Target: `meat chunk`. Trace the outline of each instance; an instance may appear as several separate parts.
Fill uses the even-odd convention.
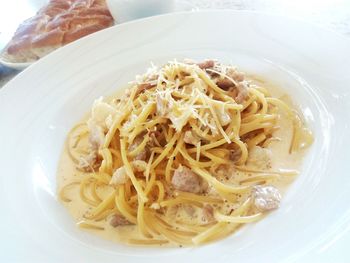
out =
[[[172,123],[172,124],[176,130],[177,131],[181,131],[183,127],[187,124],[192,115],[192,110],[187,107],[183,107],[183,103],[181,101],[177,101],[173,98],[171,94],[171,90],[167,90],[165,91],[157,94],[156,97],[156,102],[157,114],[162,117],[168,118]]]
[[[214,213],[214,209],[211,205],[207,204],[203,206],[203,211],[202,209],[203,216],[203,220],[207,222],[211,222],[215,221]]]
[[[235,69],[233,67],[226,69],[226,72],[221,72],[223,73],[227,76],[219,78],[216,81],[217,86],[224,90],[227,90],[234,87],[238,87],[241,81],[242,82],[244,79],[244,73],[239,72]]]
[[[93,149],[98,150],[100,147],[104,142],[105,138],[105,134],[108,130],[108,128],[106,124],[106,119],[115,115],[116,114],[116,110],[111,106],[103,101],[102,97],[97,100],[96,99],[92,107],[91,118],[87,121],[87,125],[89,129],[89,141]]]
[[[78,166],[78,169],[80,169],[86,172],[92,172],[97,169],[100,165],[100,160],[98,159],[98,155],[96,151],[92,151],[87,155],[80,158]]]
[[[255,186],[253,190],[254,204],[257,209],[262,212],[269,211],[278,208],[280,204],[281,198],[282,198],[280,193],[278,189],[273,186],[265,186],[257,185],[259,186]]]
[[[136,95],[137,95],[143,92],[156,86],[156,84],[150,83],[145,82],[147,83],[142,83],[138,84],[137,89]]]
[[[89,142],[91,146],[92,149],[97,151],[103,144],[105,139],[105,135],[102,128],[95,123],[91,121],[91,122],[88,121],[89,134]]]
[[[197,145],[198,142],[200,142],[200,139],[195,136],[192,131],[186,131],[184,135],[184,142],[188,144]]]
[[[195,208],[191,205],[183,204],[182,207],[186,214],[191,217],[195,217],[194,216],[196,212]]]
[[[115,170],[109,183],[111,185],[118,185],[125,184],[128,180],[129,178],[124,167],[124,166],[121,167]]]
[[[91,113],[91,117],[89,121],[95,123],[95,125],[101,127],[102,131],[106,133],[107,132],[109,128],[106,122],[107,117],[112,117],[112,119],[117,114],[117,110],[112,106],[108,103],[104,102],[102,97],[100,97],[100,98],[94,101]]]
[[[240,158],[242,154],[241,150],[240,149],[236,149],[234,150],[230,150],[229,155],[229,159],[233,161],[233,162],[237,162]]]
[[[197,64],[199,68],[204,69],[213,68],[215,64],[215,61],[213,60],[205,60],[205,61],[198,63]]]
[[[233,81],[227,78],[223,78],[225,79],[218,79],[216,82],[217,85],[222,89],[228,91],[234,91],[234,98],[236,102],[240,104],[244,102],[249,96],[249,93],[246,84],[242,82],[242,83],[233,82]]]
[[[255,146],[250,149],[248,158],[247,163],[249,165],[255,166],[256,168],[263,169],[267,169],[271,167],[271,152],[269,149],[260,147],[261,146]]]
[[[176,190],[185,191],[183,192],[199,193],[203,190],[202,187],[202,182],[200,177],[188,168],[184,166],[179,166],[175,171],[173,176],[172,179],[172,184]]]
[[[127,176],[126,170],[124,166],[123,166],[121,167],[120,167],[114,171],[111,179],[109,183],[111,185],[118,185],[125,184],[129,179],[128,174]],[[145,161],[140,160],[136,160],[130,163],[134,172],[143,172],[146,170],[147,164]]]
[[[234,81],[238,82],[242,82],[244,79],[244,73],[240,72],[233,68],[229,68],[226,73],[227,75],[228,76],[234,80]]]
[[[161,207],[159,203],[152,203],[150,206],[151,209],[157,210],[161,209]]]
[[[248,90],[245,85],[244,85],[240,83],[241,84],[238,84],[236,88],[237,88],[237,94],[235,98],[235,101],[240,104],[246,100],[248,98],[249,94]]]
[[[217,86],[222,89],[225,90],[227,90],[232,87],[235,87],[235,83],[231,80],[227,78],[222,78],[224,79],[218,79],[216,82]]]
[[[236,169],[234,164],[230,162],[230,163],[225,164],[221,164],[210,169],[211,174],[215,175],[216,179],[220,180],[218,181],[228,180],[234,176],[236,172]]]
[[[121,215],[117,214],[116,214],[112,216],[110,221],[110,225],[113,227],[123,226],[127,225],[131,225],[132,223],[127,220],[126,218]]]

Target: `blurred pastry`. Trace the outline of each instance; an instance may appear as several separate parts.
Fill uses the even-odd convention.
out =
[[[104,0],[51,0],[48,4],[40,9],[36,15],[26,20],[20,24],[11,40],[2,53],[3,58],[10,62],[29,62],[36,61],[54,50],[71,42],[85,36],[113,25],[114,21],[106,5]]]

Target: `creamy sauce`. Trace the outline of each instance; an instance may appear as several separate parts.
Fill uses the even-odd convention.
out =
[[[107,220],[103,220],[99,222],[93,222],[93,225],[99,226],[104,228],[104,230],[90,229],[81,228],[87,231],[98,235],[104,238],[112,241],[125,243],[127,239],[131,237],[136,238],[143,238],[136,230],[136,226],[126,226],[114,228],[111,226]],[[65,196],[72,200],[71,202],[62,202],[68,210],[77,223],[87,220],[83,216],[92,210],[91,206],[83,202],[80,197],[79,192],[79,185],[75,185],[65,190]],[[75,182],[82,178],[83,173],[77,170],[74,163],[69,156],[66,147],[62,154],[59,164],[58,177],[57,175],[58,185],[58,190],[62,189],[62,187],[72,182]]]
[[[271,142],[268,147],[272,152],[271,165],[271,170],[286,169],[297,170],[300,168],[302,159],[305,151],[295,152],[289,155],[289,150],[293,129],[291,121],[283,113],[277,123],[280,129],[274,132],[274,136],[282,140]],[[110,226],[108,218],[97,222],[90,222],[94,225],[104,228],[104,230],[88,229],[83,229],[101,237],[112,241],[125,243],[129,238],[140,239],[144,239],[135,226],[124,226],[115,228]],[[85,220],[84,215],[90,212],[92,207],[82,201],[79,195],[79,185],[77,184],[65,190],[65,196],[72,200],[71,202],[61,202],[66,207],[77,223]],[[57,177],[59,191],[62,187],[70,183],[79,181],[82,177],[82,172],[76,170],[75,165],[69,156],[66,147],[61,156]],[[259,84],[260,86],[267,87],[272,96],[279,98],[283,96],[286,103],[293,108],[296,109],[295,105],[292,105],[291,101],[280,88],[255,77],[249,76],[248,78],[253,79],[255,83]],[[274,185],[283,193],[290,182],[294,180],[295,176],[286,176],[282,179],[280,179],[270,182]],[[181,211],[174,214],[177,221],[200,220],[202,216],[195,208],[194,217],[189,218],[187,214]],[[235,183],[240,181],[243,177],[257,175],[235,171],[235,176],[228,182]],[[222,177],[221,181],[226,181]]]

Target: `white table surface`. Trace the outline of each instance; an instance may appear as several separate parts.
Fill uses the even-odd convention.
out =
[[[304,20],[308,22],[314,23],[350,37],[350,0],[176,0],[176,10],[184,10],[223,9],[246,10],[252,10],[292,17]],[[46,0],[12,0],[10,1],[0,1],[0,49],[2,49],[10,39],[20,22],[29,17],[35,14],[38,9],[48,1]],[[0,65],[0,88],[12,78],[20,72]]]

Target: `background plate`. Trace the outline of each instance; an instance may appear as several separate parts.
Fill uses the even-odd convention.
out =
[[[22,70],[28,67],[34,63],[35,62],[24,62],[20,63],[16,62],[10,62],[5,59],[0,55],[0,64],[4,64],[3,65],[13,69],[20,70]]]
[[[338,35],[301,22],[252,12],[209,11],[205,12],[174,14],[150,18],[113,27],[86,37],[54,52],[25,70],[0,91],[0,157],[2,169],[0,180],[0,199],[2,203],[2,215],[0,219],[1,261],[6,262],[134,262],[151,262],[164,260],[168,262],[235,262],[288,262],[293,261],[344,262],[350,259],[350,253],[347,247],[350,241],[350,195],[349,158],[350,141],[348,136],[350,107],[349,99],[350,40]],[[301,174],[291,186],[284,197],[281,208],[257,223],[247,226],[228,238],[215,243],[195,248],[169,249],[131,247],[106,241],[78,229],[64,207],[56,199],[56,170],[65,137],[70,128],[88,111],[94,99],[102,95],[110,94],[134,78],[135,74],[143,72],[150,62],[163,63],[171,59],[185,57],[198,59],[216,58],[226,63],[231,62],[248,72],[255,72],[283,87],[300,107],[315,136],[315,142],[308,154]]]

